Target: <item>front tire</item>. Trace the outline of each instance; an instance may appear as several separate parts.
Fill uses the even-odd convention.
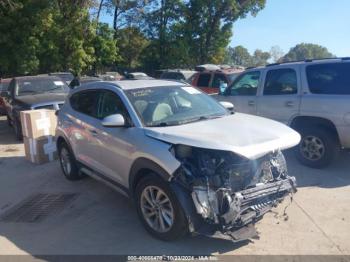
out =
[[[184,213],[175,195],[168,184],[159,177],[155,175],[144,177],[137,185],[135,195],[135,199],[137,212],[146,230],[153,236],[161,240],[170,241],[183,237],[188,231],[188,223]]]
[[[296,156],[299,161],[303,164],[312,168],[323,168],[331,164],[332,161],[339,151],[339,145],[334,135],[330,132],[324,129],[320,128],[306,128],[300,131],[302,137],[300,143],[296,149]]]
[[[78,166],[74,156],[72,152],[68,146],[65,142],[63,142],[58,146],[58,151],[59,159],[61,167],[63,173],[66,178],[67,179],[72,181],[77,180],[84,178],[85,177],[81,174],[80,174]]]

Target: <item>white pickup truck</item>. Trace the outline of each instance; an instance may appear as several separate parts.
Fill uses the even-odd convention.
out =
[[[228,101],[233,103],[236,111],[270,118],[284,123],[292,127],[302,135],[302,139],[296,151],[297,158],[305,165],[316,168],[320,168],[329,165],[340,149],[350,149],[350,58],[333,58],[335,59],[311,60],[270,65],[263,67],[251,68],[240,74],[234,82],[228,87],[221,86],[220,94],[215,97],[221,101]]]

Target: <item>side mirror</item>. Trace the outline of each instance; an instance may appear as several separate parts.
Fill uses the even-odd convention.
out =
[[[228,110],[230,111],[234,111],[234,106],[231,102],[221,101],[220,104]]]
[[[219,89],[220,95],[224,95],[226,90],[228,86],[229,85],[225,82],[221,82],[220,85]]]
[[[102,121],[102,125],[105,127],[124,127],[125,125],[125,120],[123,116],[124,115],[118,114],[115,114],[108,116],[103,119]]]
[[[2,91],[0,94],[1,97],[8,98],[10,96],[9,91]]]

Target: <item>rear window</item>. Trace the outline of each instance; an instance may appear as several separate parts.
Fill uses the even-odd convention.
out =
[[[350,63],[332,63],[328,64],[311,65],[306,68],[306,72],[308,80],[309,90],[310,88],[311,93],[318,94],[350,94]]]

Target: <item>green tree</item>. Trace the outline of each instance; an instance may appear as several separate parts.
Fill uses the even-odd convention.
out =
[[[141,54],[145,48],[148,44],[148,40],[144,36],[139,30],[138,28],[134,27],[130,27],[126,28],[120,29],[118,36],[118,45],[121,58],[120,64],[124,69],[131,70],[136,68],[140,66],[140,62],[139,58]]]
[[[335,56],[324,47],[319,45],[307,43],[301,43],[290,49],[290,50],[285,56],[280,59],[280,62],[296,61],[308,59],[313,59],[330,58]]]
[[[248,14],[256,15],[265,5],[266,0],[189,0],[186,5],[185,14],[185,34],[191,49],[195,63],[218,62],[223,61],[226,47],[227,46],[232,35],[232,27],[234,22],[239,18],[243,18]]]
[[[270,58],[271,57],[269,52],[265,52],[259,49],[256,49],[251,59],[251,63],[250,66],[263,66],[269,63],[268,62],[268,61]]]
[[[234,65],[243,66],[245,67],[250,66],[252,58],[247,49],[242,46],[238,46],[234,47],[229,47],[227,50],[225,62],[226,63]]]
[[[106,69],[112,67],[116,62],[120,60],[120,56],[118,55],[117,42],[114,38],[114,31],[110,28],[109,28],[108,24],[103,23],[99,23],[97,27],[96,34],[93,43],[94,48],[95,52],[95,58],[94,69],[95,73],[98,72],[102,72]]]

